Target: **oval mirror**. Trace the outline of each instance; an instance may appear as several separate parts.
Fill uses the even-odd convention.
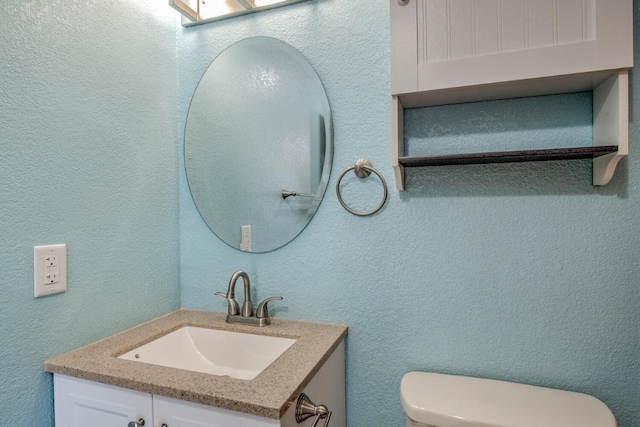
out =
[[[333,145],[332,121],[328,100],[322,84],[314,70],[301,53],[286,43],[270,37],[254,37],[237,42],[222,52],[210,65],[198,84],[192,99],[187,118],[184,144],[186,173],[191,194],[201,216],[212,231],[224,242],[237,249],[254,252],[266,252],[282,247],[296,237],[311,220],[321,201],[327,185],[331,168]]]

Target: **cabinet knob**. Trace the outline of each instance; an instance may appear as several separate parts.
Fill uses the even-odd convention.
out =
[[[410,0],[398,0],[398,4],[401,6],[406,6],[408,4]]]
[[[142,418],[141,418],[136,422],[137,421],[132,421],[128,423],[128,427],[141,427],[146,425],[145,420]]]

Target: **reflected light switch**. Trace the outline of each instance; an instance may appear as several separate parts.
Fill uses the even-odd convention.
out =
[[[245,226],[241,226],[241,239],[240,250],[247,252],[251,252],[251,226],[249,225],[243,225]]]

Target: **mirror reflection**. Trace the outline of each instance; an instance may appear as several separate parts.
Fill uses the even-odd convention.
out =
[[[198,84],[189,109],[185,133],[185,165],[189,187],[198,210],[209,228],[221,239],[234,248],[252,252],[267,252],[283,246],[296,237],[313,217],[325,192],[331,167],[333,142],[330,108],[323,86],[313,68],[297,50],[282,41],[267,37],[253,37],[236,43],[225,50],[213,61]]]

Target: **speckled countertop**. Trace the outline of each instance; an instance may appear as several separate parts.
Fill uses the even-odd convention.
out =
[[[273,318],[271,326],[259,327],[227,324],[223,313],[179,310],[169,314],[86,346],[46,361],[45,366],[46,371],[154,394],[276,419],[280,419],[292,403],[347,334],[347,326],[341,325],[315,323]],[[290,348],[253,380],[242,380],[119,359],[118,356],[184,326],[193,326],[256,334],[293,338],[297,340]]]

